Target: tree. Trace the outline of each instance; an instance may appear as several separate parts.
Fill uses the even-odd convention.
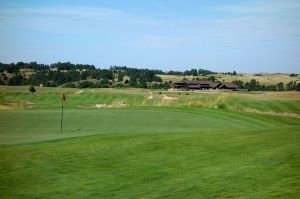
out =
[[[0,85],[5,85],[5,84],[0,78]]]
[[[244,87],[244,82],[240,80],[234,80],[232,83],[236,85],[241,89],[245,88]]]
[[[300,83],[297,83],[295,87],[295,89],[296,91],[300,91]]]
[[[30,93],[32,93],[36,92],[35,88],[32,84],[29,88]]]
[[[86,81],[81,82],[78,86],[78,88],[94,88],[94,83],[92,82]]]
[[[237,72],[235,71],[233,71],[232,75],[237,75]]]
[[[14,86],[21,85],[23,77],[19,74],[18,74],[10,79],[9,80],[8,85]]]
[[[245,84],[245,88],[246,88],[251,91],[259,90],[260,84],[259,86],[259,82],[254,79],[251,79],[249,83],[248,82]]]
[[[70,88],[76,88],[76,86],[72,83],[67,83],[65,86],[65,87]]]
[[[214,83],[215,81],[216,80],[214,76],[210,76],[206,79],[213,81]]]
[[[286,90],[288,91],[295,90],[295,83],[292,81],[290,81],[290,82],[286,84]]]
[[[118,76],[118,80],[119,82],[123,81],[123,75],[119,74]]]
[[[277,91],[284,91],[284,84],[285,83],[281,82],[277,84]]]
[[[87,75],[86,72],[83,72],[81,75],[81,80],[86,80],[87,79]]]
[[[107,79],[103,79],[101,80],[100,81],[98,87],[101,88],[108,88],[109,81]]]
[[[197,69],[191,69],[191,73],[193,76],[197,76],[198,74],[198,73]]]
[[[147,83],[145,79],[140,79],[139,86],[141,88],[147,88]]]
[[[129,86],[133,87],[137,87],[137,82],[135,78],[131,78],[130,77]]]

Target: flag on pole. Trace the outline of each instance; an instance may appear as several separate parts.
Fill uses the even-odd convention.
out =
[[[61,93],[61,97],[60,95],[62,101],[65,101],[66,99],[65,95],[63,94],[65,93]]]
[[[62,103],[61,109],[62,107],[61,111],[62,109],[61,114],[61,132],[62,134],[63,120],[63,110],[64,106],[63,108],[63,103],[66,99],[65,95],[63,94],[65,93],[61,93],[60,96]]]

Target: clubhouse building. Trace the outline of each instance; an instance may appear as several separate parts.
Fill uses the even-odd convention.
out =
[[[230,83],[219,83],[211,81],[205,80],[192,80],[194,81],[188,80],[182,80],[174,83],[174,89],[183,90],[222,90],[237,91],[239,90],[238,86],[234,84]]]

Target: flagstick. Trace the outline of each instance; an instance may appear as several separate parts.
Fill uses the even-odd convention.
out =
[[[62,101],[62,106],[61,119],[61,132],[62,134],[62,129],[63,115],[63,99]]]

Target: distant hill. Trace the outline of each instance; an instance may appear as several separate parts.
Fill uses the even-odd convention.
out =
[[[300,77],[296,74],[240,74],[235,71],[231,72],[219,73],[204,69],[194,69],[183,71],[168,71],[132,68],[124,66],[113,66],[108,69],[97,69],[94,65],[82,64],[73,64],[69,62],[60,62],[48,65],[31,62],[29,63],[19,62],[8,64],[0,63],[0,85],[9,85],[13,86],[22,85],[31,85],[53,87],[94,88],[110,88],[133,87],[137,88],[166,89],[172,87],[175,81],[186,79],[191,80],[210,80],[222,83],[233,83],[244,89],[253,90],[270,90],[274,91],[293,90],[300,90]]]

